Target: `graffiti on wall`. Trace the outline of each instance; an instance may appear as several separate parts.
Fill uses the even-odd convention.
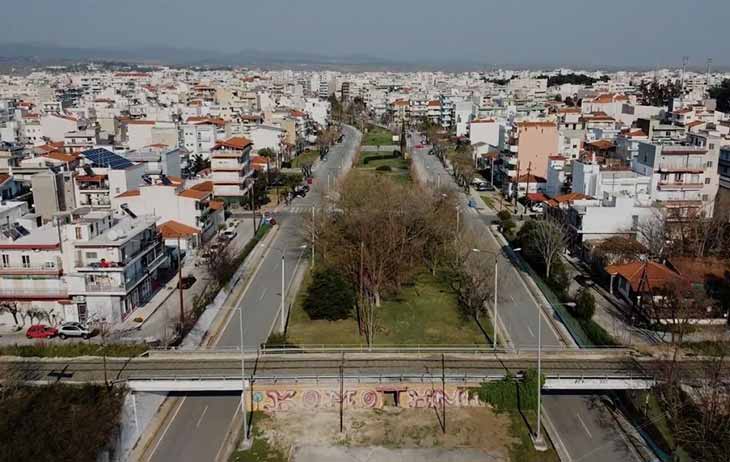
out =
[[[249,396],[248,405],[255,411],[263,411],[269,413],[286,411],[292,409],[338,409],[341,405],[345,408],[359,408],[382,409],[386,404],[385,394],[390,394],[394,399],[389,403],[405,408],[474,407],[483,405],[476,396],[465,387],[447,386],[445,391],[430,385],[419,384],[412,386],[406,386],[396,389],[380,389],[376,387],[360,386],[345,389],[341,395],[339,389],[310,386],[265,385],[255,386],[253,393]]]

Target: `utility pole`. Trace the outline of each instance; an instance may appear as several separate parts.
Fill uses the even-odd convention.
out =
[[[254,189],[255,189],[253,184],[251,185],[250,196],[250,201],[252,214],[253,232],[253,237],[255,238],[256,237],[256,233],[255,210]]]
[[[315,230],[315,207],[313,204],[312,209],[312,247],[311,262],[311,266],[312,270],[314,268],[315,260],[315,241],[316,237]]]
[[[249,437],[248,422],[245,394],[246,390],[245,369],[244,342],[244,328],[243,309],[243,305],[239,305],[239,312],[240,343],[241,359],[241,383],[242,387],[241,396],[241,410],[243,418],[243,427],[244,433],[243,440],[241,444],[242,448],[249,448],[251,444]]]
[[[685,75],[687,64],[688,64],[689,56],[683,56],[682,59],[682,67],[680,85],[681,96],[683,99],[684,93],[684,92],[685,86],[684,88],[685,80]]]
[[[538,349],[537,394],[537,425],[534,443],[535,449],[539,451],[544,451],[548,449],[543,439],[541,429],[541,377],[542,379],[541,370],[541,338],[542,324],[540,314],[540,305],[536,303],[538,326]]]
[[[493,347],[495,351],[497,348],[497,335],[498,313],[498,255],[499,254],[495,253],[494,276],[494,330]]]
[[[339,368],[340,388],[340,403],[339,415],[340,433],[344,432],[343,431],[343,416],[344,394],[344,369],[343,364],[341,359]],[[344,357],[344,351],[343,354]]]
[[[514,202],[515,212],[517,212],[517,204],[519,192],[520,172],[520,162],[518,159],[517,164],[517,171],[515,179],[515,197]]]
[[[182,272],[181,249],[181,242],[179,234],[177,240],[177,254],[178,276],[179,279],[178,284],[179,298],[180,320],[180,335],[184,334],[183,333],[185,323],[184,302],[183,291],[182,284],[183,286]]]
[[[525,204],[523,207],[522,217],[524,218],[526,206],[528,200],[529,190],[530,181],[531,169],[531,162],[528,162],[527,174],[526,183],[526,191]]]
[[[285,251],[286,250],[282,249],[281,266],[281,305],[280,309],[281,325],[281,333],[284,334],[286,328],[285,305]]]
[[[361,241],[360,246],[360,258],[359,279],[360,285],[359,289],[360,295],[360,309],[357,310],[358,323],[359,329],[361,336],[364,332],[361,314],[361,310],[364,304],[364,243],[365,242]]]
[[[441,357],[442,367],[442,416],[443,420],[442,424],[442,428],[444,435],[446,432],[446,404],[445,381],[445,356],[443,352]]]

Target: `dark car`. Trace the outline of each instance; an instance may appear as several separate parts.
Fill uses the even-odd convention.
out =
[[[193,276],[187,276],[182,278],[182,289],[184,290],[188,289],[195,283],[197,279]],[[180,288],[180,282],[177,287]]]
[[[28,329],[25,336],[29,339],[41,339],[52,338],[58,335],[58,330],[43,324],[39,324],[35,325],[31,325]]]

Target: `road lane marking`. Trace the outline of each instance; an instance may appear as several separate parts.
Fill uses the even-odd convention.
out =
[[[202,421],[209,407],[210,406],[206,405],[201,414],[196,424],[196,428],[199,428]]]
[[[260,302],[265,296],[267,292],[268,288],[269,287],[265,287],[261,294],[261,295],[258,300]]]
[[[593,438],[592,435],[587,426],[581,417],[577,412],[576,415],[576,416],[583,427],[583,428],[591,440]]]
[[[176,409],[161,435],[147,459],[148,462],[152,460],[153,457],[160,445],[178,414],[187,396],[183,396],[178,405]]]
[[[536,337],[535,336],[529,325],[527,325],[527,328],[529,332],[532,337]]]

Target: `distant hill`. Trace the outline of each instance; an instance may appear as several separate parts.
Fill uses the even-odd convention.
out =
[[[44,44],[16,43],[12,44],[0,44],[0,62],[11,63],[16,60],[20,63],[34,62],[38,65],[50,65],[74,62],[101,61],[121,61],[131,63],[180,65],[251,65],[261,66],[278,65],[374,65],[385,66],[398,64],[394,62],[366,55],[332,56],[304,52],[266,51],[249,49],[234,53],[225,53],[201,50],[169,47],[141,47],[126,49],[66,47]]]

